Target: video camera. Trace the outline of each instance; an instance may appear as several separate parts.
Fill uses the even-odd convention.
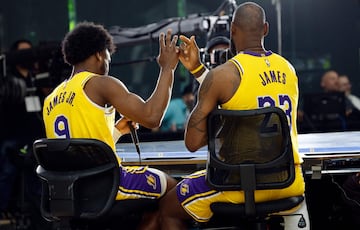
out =
[[[230,40],[229,38],[231,17],[226,15],[224,16],[218,17],[216,21],[211,25],[213,25],[211,29],[207,35],[207,39],[206,46],[200,50],[202,62],[206,64],[208,68],[213,68],[219,65],[224,63],[233,56],[230,51]]]
[[[217,49],[210,53],[204,51],[206,50],[202,49],[201,48],[202,55],[201,53],[202,61],[202,62],[206,64],[207,67],[211,68],[215,68],[215,67],[224,63],[228,60],[232,58],[232,54],[229,49],[219,50]]]

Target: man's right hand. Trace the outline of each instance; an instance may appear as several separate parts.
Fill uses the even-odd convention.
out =
[[[158,63],[162,69],[166,69],[168,68],[172,70],[175,70],[179,60],[179,49],[176,45],[176,44],[178,40],[178,36],[176,35],[175,34],[171,40],[171,29],[168,29],[167,31],[166,38],[164,33],[160,33],[159,38],[159,55],[157,58]]]

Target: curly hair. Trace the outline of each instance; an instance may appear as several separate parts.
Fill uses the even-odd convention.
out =
[[[62,51],[65,62],[71,65],[77,64],[85,60],[89,57],[97,52],[100,52],[106,49],[108,49],[111,55],[115,51],[115,47],[112,36],[109,33],[102,25],[95,24],[92,22],[85,22],[78,23],[73,30],[66,34],[62,42]]]

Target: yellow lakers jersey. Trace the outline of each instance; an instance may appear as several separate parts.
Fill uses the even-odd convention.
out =
[[[64,81],[45,99],[43,109],[43,116],[46,132],[46,136],[49,138],[92,138],[100,140],[108,144],[115,152],[115,144],[112,135],[114,127],[115,117],[115,109],[111,106],[106,108],[98,105],[91,101],[84,92],[84,87],[87,81],[96,75],[90,72],[81,72],[76,74],[70,79]]]
[[[259,108],[269,106],[275,106],[283,109],[288,119],[291,133],[293,148],[295,163],[299,163],[303,161],[299,156],[297,137],[297,129],[296,124],[298,100],[298,79],[294,68],[288,61],[279,55],[276,54],[269,51],[262,55],[246,51],[238,54],[230,60],[237,68],[241,76],[241,81],[239,87],[231,99],[220,106],[224,109],[245,110]]]

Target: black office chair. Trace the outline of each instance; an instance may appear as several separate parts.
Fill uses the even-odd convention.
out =
[[[219,219],[222,226],[226,225],[227,222],[236,226],[240,226],[253,229],[266,229],[268,218],[274,213],[292,209],[304,202],[304,196],[299,196],[278,200],[256,203],[254,197],[254,190],[273,189],[281,189],[287,187],[294,181],[295,175],[293,153],[288,121],[286,116],[280,108],[271,107],[242,111],[216,109],[210,115],[208,119],[208,144],[207,181],[210,186],[217,190],[243,190],[245,195],[245,204],[219,203],[212,203],[211,208],[214,214],[214,219]]]
[[[146,209],[151,209],[155,208],[157,204],[155,200],[144,199],[116,201],[115,198],[118,191],[120,176],[119,165],[116,157],[112,149],[106,144],[101,141],[93,139],[39,139],[34,142],[33,146],[34,152],[38,165],[36,171],[42,182],[41,211],[43,217],[49,221],[56,221],[61,229],[71,229],[74,223],[80,223],[83,219],[85,223],[89,223],[93,220],[110,220],[106,217],[120,217],[136,213],[140,213]]]

